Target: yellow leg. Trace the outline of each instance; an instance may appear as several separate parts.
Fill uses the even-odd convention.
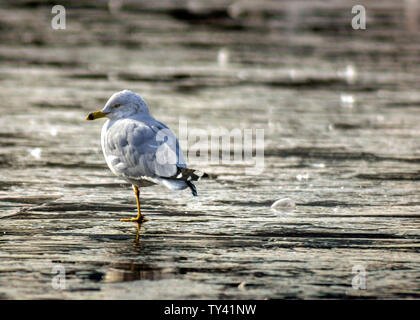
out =
[[[141,223],[147,220],[142,216],[140,208],[140,202],[139,195],[140,197],[140,192],[138,187],[133,185],[133,189],[136,197],[137,204],[138,214],[136,218],[128,219],[121,219],[121,221],[126,222],[134,222]]]

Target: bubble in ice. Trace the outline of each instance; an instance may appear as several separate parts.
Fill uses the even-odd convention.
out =
[[[217,60],[220,67],[224,67],[228,64],[229,60],[229,50],[225,48],[223,48],[219,50]]]
[[[51,128],[49,132],[51,136],[57,136],[57,132],[58,132],[56,128]]]
[[[356,72],[355,68],[351,65],[348,65],[346,68],[345,74],[347,81],[352,82],[355,80],[356,76]]]
[[[29,150],[29,154],[36,159],[40,159],[41,158],[42,150],[41,148],[34,148]]]
[[[238,289],[242,290],[246,290],[246,282],[242,281],[244,282],[242,282],[238,285]]]
[[[297,79],[296,78],[296,70],[294,69],[290,69],[292,70],[289,70],[288,74],[290,79],[293,80]]]
[[[357,72],[354,66],[350,65],[347,65],[345,70],[343,71],[339,71],[338,74],[341,77],[345,79],[347,83],[351,84],[354,83],[357,77]]]
[[[276,201],[271,205],[271,209],[273,209],[279,211],[289,210],[293,210],[296,206],[295,201],[290,198],[284,198]]]
[[[307,173],[303,174],[300,174],[296,175],[296,179],[299,181],[301,181],[305,180],[305,181],[309,179],[309,174]]]
[[[325,164],[323,163],[313,163],[312,166],[316,168],[325,168]]]
[[[351,95],[341,94],[340,97],[342,107],[345,107],[352,108],[354,103],[354,97]]]

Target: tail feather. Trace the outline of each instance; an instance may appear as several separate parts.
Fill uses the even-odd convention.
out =
[[[200,179],[204,174],[203,172],[193,169],[185,168],[181,167],[177,167],[177,173],[173,176],[168,178],[168,179],[175,180],[182,180],[187,182],[190,181],[199,181]]]
[[[201,177],[205,175],[205,173],[198,171],[198,170],[180,167],[177,167],[177,173],[173,176],[169,177],[165,177],[165,179],[170,180],[184,181],[189,188],[191,189],[193,196],[197,196],[197,191],[196,186],[191,182],[194,181],[199,181]]]
[[[187,186],[191,189],[192,193],[193,196],[197,196],[198,195],[196,187],[191,181],[186,181]]]

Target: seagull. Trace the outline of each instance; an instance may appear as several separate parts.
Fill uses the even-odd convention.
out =
[[[137,203],[137,218],[120,220],[141,223],[146,220],[141,213],[140,204],[140,188],[160,184],[172,190],[180,190],[189,188],[194,196],[197,196],[197,190],[193,182],[199,180],[204,173],[188,168],[178,141],[174,133],[164,124],[155,119],[149,112],[149,108],[141,96],[129,90],[123,90],[112,95],[102,109],[91,113],[87,116],[86,120],[95,120],[101,118],[108,118],[101,130],[101,145],[105,160],[110,170],[117,176],[132,184]]]

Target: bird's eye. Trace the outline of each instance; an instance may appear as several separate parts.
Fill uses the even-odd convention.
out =
[[[114,104],[114,108],[119,108],[120,106],[120,104],[116,104],[115,106]]]

